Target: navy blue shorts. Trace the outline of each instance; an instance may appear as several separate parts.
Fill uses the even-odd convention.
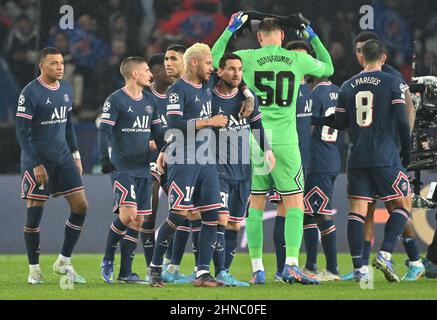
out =
[[[248,199],[250,195],[250,181],[240,180],[241,181],[233,180],[220,179],[220,195],[222,200],[221,207],[219,214],[229,214],[229,221],[234,222],[242,222],[245,218],[246,207],[248,203]]]
[[[22,167],[21,198],[24,199],[29,199],[43,201],[47,201],[50,195],[54,197],[61,196],[66,196],[84,190],[82,179],[73,159],[73,157],[61,165],[51,166],[43,164],[48,174],[48,183],[42,186],[38,186],[33,172],[33,168],[27,167]]]
[[[347,172],[348,182],[348,198],[358,200],[363,200],[368,202],[372,202],[378,198],[383,202],[405,197],[411,193],[409,180],[404,169],[400,166],[391,166],[393,167],[369,168],[348,168]]]
[[[127,172],[114,171],[111,176],[113,187],[114,204],[113,209],[113,213],[119,213],[119,209],[121,206],[132,207],[137,207],[137,215],[152,215],[151,202],[152,197],[151,192],[151,188],[152,178],[142,178],[134,177],[126,173]]]
[[[168,166],[168,192],[169,210],[180,210],[198,212],[202,212],[221,208],[219,184],[218,174],[216,165],[197,165],[175,164]]]
[[[332,209],[332,200],[334,188],[334,184],[337,174],[335,173],[315,173],[309,172],[306,177],[305,182],[304,210],[304,213],[312,216],[316,214],[333,215],[334,213]]]

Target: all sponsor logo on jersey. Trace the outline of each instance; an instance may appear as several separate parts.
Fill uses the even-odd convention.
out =
[[[211,115],[212,111],[212,106],[211,101],[207,101],[205,105],[204,103],[202,106],[202,109],[200,113],[200,117],[209,117]]]
[[[229,118],[228,126],[230,127],[234,127],[234,129],[241,129],[246,126],[248,125],[247,120],[247,118],[240,118],[238,119],[233,116],[235,115],[230,115]]]
[[[57,107],[53,109],[53,112],[50,120],[41,122],[41,126],[42,125],[59,124],[67,121],[67,106],[60,106],[62,107]]]
[[[149,123],[150,116],[137,116],[132,126],[132,128],[124,128],[123,127],[122,132],[150,132]]]

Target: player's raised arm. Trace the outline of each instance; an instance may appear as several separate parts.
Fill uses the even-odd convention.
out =
[[[309,74],[313,75],[317,77],[330,76],[334,73],[334,69],[331,58],[329,53],[317,35],[309,25],[302,30],[297,33],[301,38],[309,40],[315,52],[317,59],[312,58],[310,55],[302,53],[299,54],[298,62],[301,67],[302,74]]]
[[[232,15],[228,26],[219,38],[214,45],[211,50],[213,61],[213,65],[214,69],[218,69],[219,65],[219,62],[225,51],[229,41],[233,33],[240,29],[247,20],[247,16],[241,11],[237,12]]]

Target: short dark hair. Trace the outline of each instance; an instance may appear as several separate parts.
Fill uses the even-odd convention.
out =
[[[366,42],[367,40],[371,40],[371,39],[375,40],[379,40],[379,38],[375,33],[367,31],[359,33],[355,38],[354,43],[355,44],[357,44],[359,42]]]
[[[264,18],[259,25],[259,31],[262,32],[270,32],[283,29],[281,24],[279,20],[275,18]]]
[[[242,63],[242,61],[241,57],[236,54],[228,52],[227,51],[221,58],[219,62],[219,68],[224,69],[227,61],[230,60],[240,60]]]
[[[130,78],[131,74],[131,66],[135,64],[138,65],[138,64],[147,63],[146,59],[141,57],[135,56],[131,56],[122,60],[120,67],[120,72],[126,80]]]
[[[154,55],[149,59],[148,64],[150,69],[152,69],[155,65],[159,65],[163,66],[164,64],[164,60],[165,54],[163,53],[159,53]]]
[[[286,44],[285,47],[286,49],[291,50],[295,50],[302,49],[307,51],[307,53],[311,53],[311,48],[308,44],[307,42],[300,40],[294,40],[296,41],[291,41]]]
[[[373,39],[365,41],[363,45],[362,50],[363,57],[366,62],[372,62],[376,61],[382,57],[384,53],[384,45],[378,40]]]
[[[183,45],[175,44],[170,46],[165,50],[168,51],[170,50],[175,51],[181,53],[185,53],[185,52],[187,49],[188,48]]]
[[[45,59],[49,54],[62,54],[60,50],[54,47],[46,47],[39,51],[38,56],[38,60],[40,64],[44,58]]]

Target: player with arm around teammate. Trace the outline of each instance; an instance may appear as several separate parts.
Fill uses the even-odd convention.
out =
[[[331,58],[318,37],[308,25],[302,33],[310,40],[316,54],[317,60],[307,54],[299,52],[289,51],[281,47],[284,36],[284,31],[279,21],[273,18],[266,18],[261,22],[257,36],[261,48],[235,51],[242,59],[244,78],[248,85],[257,95],[263,117],[263,125],[265,129],[271,131],[271,146],[276,159],[275,169],[270,172],[266,172],[264,163],[253,165],[251,195],[249,214],[246,220],[246,228],[249,251],[251,257],[253,274],[252,283],[265,284],[265,273],[262,258],[262,222],[265,205],[265,196],[273,186],[282,197],[286,210],[285,224],[284,228],[286,248],[286,258],[282,276],[285,281],[290,283],[297,282],[304,284],[319,284],[318,280],[305,276],[298,266],[298,255],[301,245],[303,230],[303,193],[304,189],[303,174],[296,130],[296,101],[301,78],[306,74],[311,74],[317,76],[328,76],[334,73]],[[228,27],[215,44],[212,51],[215,66],[222,55],[231,35],[244,24],[244,13],[240,12],[233,15]],[[260,150],[254,150],[253,154],[261,154]]]
[[[229,272],[231,264],[237,248],[237,238],[241,223],[244,219],[250,191],[251,172],[249,151],[250,146],[249,141],[251,130],[261,148],[265,151],[265,155],[274,166],[274,158],[271,148],[265,140],[265,136],[261,121],[262,115],[259,111],[257,103],[249,118],[245,118],[239,113],[241,104],[245,97],[238,88],[242,80],[242,64],[241,59],[237,54],[227,53],[220,60],[218,72],[220,80],[213,90],[212,109],[213,115],[220,114],[227,116],[229,120],[227,126],[223,128],[215,128],[217,158],[217,165],[220,183],[220,192],[222,203],[222,207],[219,212],[219,219],[217,229],[217,243],[213,258],[216,278],[226,284],[233,286],[250,286],[247,282],[238,281]]]

